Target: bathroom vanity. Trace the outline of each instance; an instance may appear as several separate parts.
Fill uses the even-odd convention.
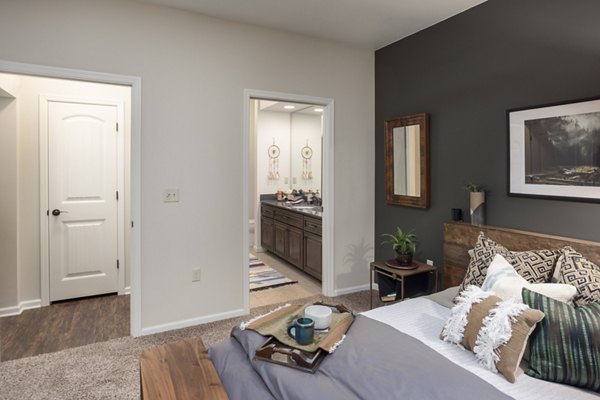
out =
[[[305,204],[299,205],[288,205],[284,202],[279,202],[275,200],[262,200],[261,205],[261,247],[277,255],[317,279],[322,280],[322,208]]]

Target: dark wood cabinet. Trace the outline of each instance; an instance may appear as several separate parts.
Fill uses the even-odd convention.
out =
[[[261,217],[261,246],[270,251],[274,251],[274,238],[275,230],[274,232],[275,227],[273,219],[264,217]]]
[[[321,237],[322,223],[320,218],[310,217],[300,212],[266,204],[261,204],[261,246],[279,256],[317,279],[321,280],[322,274],[322,242]]]
[[[304,271],[320,280],[322,279],[322,237],[306,232],[304,234]]]
[[[274,222],[274,239],[275,244],[273,249],[276,254],[282,257],[287,259],[287,229],[288,229],[287,225],[278,222]]]
[[[289,226],[287,231],[288,247],[288,252],[287,256],[289,261],[296,266],[302,268],[303,264],[303,233],[302,229],[297,228]]]

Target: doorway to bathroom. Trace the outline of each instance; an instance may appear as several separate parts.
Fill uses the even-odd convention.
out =
[[[332,255],[326,251],[326,243],[332,240],[331,224],[333,212],[329,207],[333,175],[328,163],[332,165],[333,101],[328,99],[247,90],[245,101],[245,142],[247,171],[245,196],[245,248],[248,261],[244,269],[246,305],[250,308],[296,300],[333,292]]]

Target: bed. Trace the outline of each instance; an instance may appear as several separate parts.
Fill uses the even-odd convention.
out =
[[[208,352],[230,398],[235,399],[429,399],[585,399],[599,398],[597,393],[561,384],[553,383],[531,377],[520,372],[515,383],[510,383],[501,375],[483,368],[471,352],[440,340],[440,333],[450,314],[450,309],[469,262],[468,250],[472,248],[480,231],[515,250],[543,248],[559,248],[568,245],[587,255],[595,263],[600,263],[600,243],[509,229],[486,227],[475,227],[462,223],[449,222],[444,224],[444,281],[448,289],[433,295],[412,299],[365,312],[357,316],[341,346],[331,355],[327,356],[316,373],[311,374],[269,363],[258,361],[252,362],[255,350],[263,344],[264,338],[255,332],[234,327],[230,339],[213,346]]]

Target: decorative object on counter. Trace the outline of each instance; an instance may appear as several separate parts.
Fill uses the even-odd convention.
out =
[[[412,263],[412,257],[416,250],[416,235],[411,232],[403,232],[400,227],[396,227],[396,231],[392,234],[383,234],[381,235],[390,239],[382,243],[389,243],[396,252],[396,260],[399,266],[410,266]]]
[[[548,105],[507,110],[509,145],[509,185],[508,194],[512,196],[534,197],[595,202],[600,202],[600,148],[598,144],[600,136],[600,98],[583,101],[571,101]]]
[[[485,189],[483,185],[470,182],[466,185],[465,189],[470,192],[470,208],[471,224],[479,226],[485,225]]]
[[[277,199],[278,201],[282,201],[284,200],[284,196],[282,191],[280,190],[278,190],[277,193]]]
[[[280,176],[279,171],[279,162],[280,148],[275,144],[275,140],[273,137],[273,143],[268,149],[269,160],[268,175],[268,180],[279,180]]]
[[[306,146],[303,147],[300,152],[303,159],[303,169],[302,176],[304,180],[311,180],[313,176],[312,175],[312,171],[311,160],[313,152],[312,148],[308,144],[308,138],[306,141]]]
[[[458,208],[452,208],[451,211],[452,220],[455,221],[462,221],[462,209]]]

